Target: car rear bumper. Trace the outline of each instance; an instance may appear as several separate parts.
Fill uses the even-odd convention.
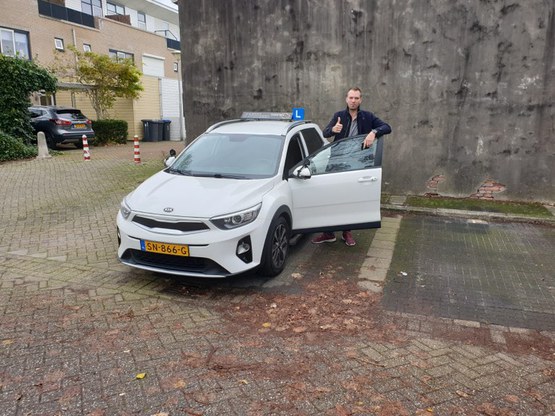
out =
[[[89,142],[94,141],[95,135],[94,131],[90,130],[83,130],[81,131],[58,131],[54,136],[54,141],[58,144],[72,144],[79,143],[82,141],[82,137],[84,134]]]

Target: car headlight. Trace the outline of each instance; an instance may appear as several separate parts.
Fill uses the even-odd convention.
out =
[[[248,209],[233,213],[227,214],[223,216],[213,217],[210,221],[216,226],[221,229],[226,230],[232,229],[243,226],[252,222],[256,219],[260,211],[262,205],[261,203],[253,207]]]
[[[121,204],[120,209],[120,211],[124,219],[128,219],[131,213],[132,212],[130,207],[127,204],[126,200],[124,199]]]

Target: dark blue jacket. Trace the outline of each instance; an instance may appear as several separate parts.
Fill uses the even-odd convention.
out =
[[[369,134],[373,129],[377,130],[376,136],[379,137],[391,133],[392,130],[389,124],[386,123],[370,112],[359,110],[358,111],[357,118],[358,134]],[[342,139],[346,137],[349,131],[352,118],[347,107],[345,110],[336,112],[329,123],[323,131],[323,136],[327,138],[335,136],[334,141]],[[340,133],[336,134],[332,131],[333,126],[337,123],[338,116],[341,120],[343,127]]]

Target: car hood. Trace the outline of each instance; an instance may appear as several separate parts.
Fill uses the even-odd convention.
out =
[[[273,187],[273,178],[249,180],[198,177],[175,175],[164,172],[160,172],[149,178],[126,198],[126,202],[133,211],[152,214],[202,218],[210,218],[214,216],[222,215],[249,208],[261,202],[263,195]],[[170,213],[163,211],[169,208],[174,209]]]

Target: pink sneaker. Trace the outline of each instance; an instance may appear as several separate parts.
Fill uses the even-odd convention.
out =
[[[356,242],[353,237],[351,231],[344,231],[342,235],[342,239],[348,247],[349,246],[355,246],[356,244]]]
[[[314,238],[311,242],[314,244],[327,243],[331,243],[336,241],[336,236],[332,233],[327,233],[325,232]]]

